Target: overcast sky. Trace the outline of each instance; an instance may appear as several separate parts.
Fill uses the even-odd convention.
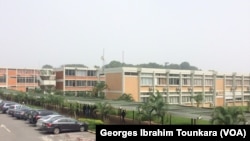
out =
[[[250,73],[250,0],[0,0],[0,46],[1,52],[0,67],[35,68],[40,68],[46,64],[52,65],[54,67],[59,67],[64,64],[83,64],[90,67],[103,65],[101,58],[104,52],[105,63],[114,60],[130,64],[139,64],[152,62],[160,64],[167,62],[174,64],[179,64],[185,61],[203,70],[215,70],[221,72],[237,72]]]

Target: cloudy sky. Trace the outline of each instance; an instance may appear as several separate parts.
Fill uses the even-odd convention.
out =
[[[0,0],[0,46],[1,52],[0,67],[19,67],[30,68],[28,67],[40,68],[46,64],[58,67],[64,64],[83,64],[89,67],[100,66],[103,64],[101,57],[104,53],[105,63],[115,60],[129,64],[139,64],[152,62],[162,64],[166,62],[174,64],[179,64],[185,61],[203,70],[214,70],[222,72],[239,72],[250,73],[250,0]]]

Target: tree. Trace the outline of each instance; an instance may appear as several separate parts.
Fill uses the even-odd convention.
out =
[[[92,92],[93,96],[96,97],[104,97],[104,95],[103,91],[108,88],[107,84],[103,81],[99,81],[101,82],[97,82],[95,86],[93,87]]]
[[[109,113],[112,113],[110,112],[114,109],[113,108],[110,103],[106,102],[99,102],[98,104],[97,102],[96,109],[94,111],[99,113],[101,115],[101,119],[104,120],[105,120]]]
[[[196,102],[197,106],[197,109],[202,102],[203,100],[203,95],[200,93],[198,94],[197,95],[192,97]]]
[[[250,101],[248,101],[247,104],[247,109],[249,113],[250,111]]]
[[[131,94],[129,94],[123,93],[125,94],[121,94],[123,95],[121,96],[116,100],[122,100],[126,101],[133,102],[134,100]]]
[[[211,124],[220,125],[236,125],[247,122],[246,121],[246,118],[245,118],[243,110],[241,108],[233,106],[234,107],[216,107],[214,110],[214,111],[211,116]]]
[[[47,65],[43,65],[42,68],[47,69],[53,69],[53,66],[46,64]]]
[[[148,102],[143,103],[143,104],[138,106],[138,111],[140,119],[138,120],[146,119],[150,121],[150,125],[152,120],[153,116],[155,116],[159,118],[161,118],[161,120],[163,120],[165,113],[167,109],[167,106],[163,99],[163,97],[159,91],[157,91],[156,94],[151,93],[149,97],[149,98]]]

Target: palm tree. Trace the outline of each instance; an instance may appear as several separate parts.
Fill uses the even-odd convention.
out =
[[[106,102],[101,103],[100,101],[99,104],[98,102],[96,106],[98,107],[93,111],[100,113],[99,114],[101,115],[101,119],[104,120],[105,120],[105,119],[109,113],[113,110],[113,108],[110,103]]]
[[[108,88],[107,84],[103,81],[99,81],[101,82],[97,82],[95,86],[94,88],[93,86],[92,93],[94,97],[101,97],[103,94],[104,96],[103,91]]]
[[[246,121],[246,117],[245,119],[244,113],[242,109],[238,107],[216,107],[214,110],[213,114],[212,112],[212,117],[211,122],[212,124],[223,125],[236,125],[241,123],[245,123]]]
[[[151,105],[153,109],[154,113],[154,116],[156,116],[162,119],[160,120],[163,121],[164,116],[167,109],[166,103],[164,101],[163,97],[159,91],[158,92],[157,90],[156,95],[151,95],[150,99],[149,100],[150,103],[152,103]]]
[[[148,102],[146,102],[142,105],[138,106],[138,109],[142,110],[138,112],[141,114],[137,116],[140,116],[140,119],[142,119],[144,118],[150,121],[150,125],[153,118],[153,116],[156,116],[162,119],[160,120],[163,120],[166,110],[167,106],[163,99],[163,97],[159,91],[157,91],[156,94],[151,93],[151,95],[149,97]]]
[[[134,99],[131,94],[128,94],[124,93],[116,100],[122,100],[130,102],[133,102],[134,100]]]
[[[197,94],[198,95],[191,97],[196,101],[197,107],[198,109],[199,107],[199,106],[203,100],[203,97],[201,93]]]

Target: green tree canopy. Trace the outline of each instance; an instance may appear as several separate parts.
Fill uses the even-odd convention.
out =
[[[162,68],[173,69],[177,69],[194,70],[198,70],[198,68],[194,66],[192,66],[187,62],[183,62],[180,64],[169,64],[169,65],[165,63],[166,64],[159,64],[152,62],[140,64],[135,65],[131,64],[122,63],[118,61],[114,61],[114,60],[112,61],[108,64],[107,64],[103,67],[107,68],[124,67],[133,67],[150,68]]]
[[[235,106],[231,107],[217,107],[215,108],[213,114],[212,112],[211,121],[212,124],[221,125],[237,125],[243,123],[247,122],[246,121],[246,119],[243,111],[240,107],[236,107]]]

